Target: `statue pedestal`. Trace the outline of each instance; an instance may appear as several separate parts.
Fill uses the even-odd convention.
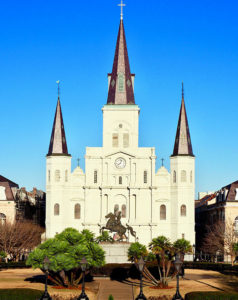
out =
[[[106,243],[103,242],[99,244],[103,249],[105,252],[105,260],[107,264],[110,263],[129,263],[127,253],[131,243],[124,242]]]

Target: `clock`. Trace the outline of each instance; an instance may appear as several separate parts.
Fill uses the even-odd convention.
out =
[[[115,165],[118,169],[122,169],[126,166],[126,162],[124,158],[119,157],[119,159],[118,157],[115,161]]]

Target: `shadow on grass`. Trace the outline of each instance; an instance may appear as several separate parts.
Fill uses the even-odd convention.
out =
[[[41,275],[37,275],[30,277],[24,279],[24,281],[26,281],[32,283],[40,283],[45,284],[45,275],[43,274]],[[85,277],[85,282],[91,282],[93,281],[93,277],[89,274],[88,273]],[[54,282],[53,284],[49,279],[48,281],[48,285],[53,286],[55,286]],[[81,285],[81,282],[80,283]]]
[[[26,278],[23,280],[31,283],[43,283],[44,285],[45,281],[45,275],[41,274],[43,275],[37,275],[27,278]],[[48,283],[50,285],[51,285],[49,281]]]

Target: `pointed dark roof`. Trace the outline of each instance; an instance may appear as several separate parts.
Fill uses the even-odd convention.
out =
[[[14,182],[1,175],[0,176],[0,182],[7,182],[13,187],[17,187],[18,188],[19,187],[18,184],[17,184]]]
[[[49,150],[47,156],[56,155],[69,155],[68,152],[67,146],[65,133],[63,120],[61,108],[60,99],[58,96],[56,111],[53,126],[50,143],[49,148]]]
[[[130,69],[129,61],[126,42],[125,33],[123,22],[121,19],[120,23],[117,41],[114,59],[112,73],[108,75],[111,76],[108,94],[107,104],[135,104],[134,94]]]
[[[191,141],[189,128],[186,111],[184,99],[184,94],[183,83],[182,85],[182,100],[179,117],[177,128],[177,131],[175,141],[174,148],[172,156],[177,156],[181,155],[190,156],[194,156],[193,154],[192,145]]]

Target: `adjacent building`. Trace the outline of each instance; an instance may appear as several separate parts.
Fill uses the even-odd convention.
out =
[[[7,221],[12,222],[15,220],[16,213],[15,202],[15,196],[19,187],[18,184],[17,184],[10,180],[0,175],[0,222],[2,223]]]
[[[33,191],[29,192],[24,188],[19,189],[19,185],[4,177],[0,175],[0,222],[3,223],[8,222],[12,223],[16,220],[27,220],[32,221],[37,224],[43,227],[45,226],[45,193],[33,187]]]
[[[226,223],[232,223],[236,232],[238,233],[238,180],[221,188],[215,192],[211,192],[206,195],[204,193],[200,194],[202,197],[196,204],[195,212],[196,218],[196,248],[199,253],[202,248],[203,244],[203,240],[206,234],[209,227],[216,223],[220,221]]]

